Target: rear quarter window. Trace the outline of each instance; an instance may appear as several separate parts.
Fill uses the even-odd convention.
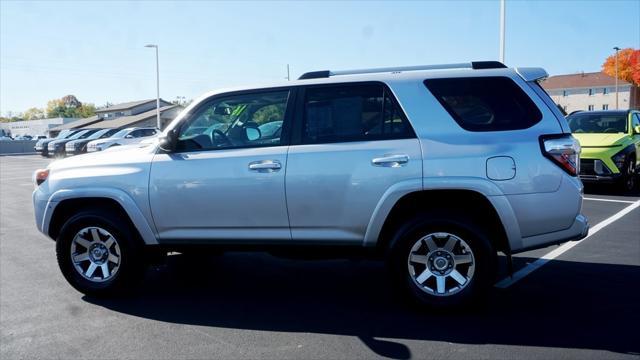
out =
[[[474,77],[472,78],[457,78],[429,79],[424,81],[427,88],[436,98],[457,123],[465,130],[477,132],[519,130],[528,128],[539,122],[542,118],[541,112],[529,97],[514,81],[507,77]]]

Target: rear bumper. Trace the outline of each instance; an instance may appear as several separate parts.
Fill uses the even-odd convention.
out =
[[[589,230],[589,223],[587,217],[579,213],[574,220],[573,224],[567,229],[559,231],[543,234],[523,238],[524,247],[512,253],[517,253],[559,244],[570,241],[577,241],[587,237]]]

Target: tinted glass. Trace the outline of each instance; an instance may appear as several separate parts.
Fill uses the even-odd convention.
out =
[[[124,138],[130,131],[130,129],[122,129],[110,137],[115,138]]]
[[[67,138],[67,139],[72,140],[83,138],[81,137],[85,135],[90,132],[89,131],[89,130],[82,130],[78,132]]]
[[[573,133],[612,133],[627,132],[627,114],[598,114],[578,113],[568,117],[567,120]]]
[[[523,90],[508,77],[478,77],[476,78],[464,78],[430,79],[425,81],[426,86],[459,125],[467,131],[496,131],[517,130],[531,127],[541,120],[542,114],[533,102]]]
[[[177,147],[178,150],[204,150],[266,146],[275,146],[281,144],[281,134],[289,95],[289,91],[274,91],[225,97],[212,101],[196,110],[180,128]]]
[[[640,115],[636,113],[633,117],[632,124],[634,128],[638,126],[640,126]]]
[[[304,143],[323,143],[407,138],[415,136],[413,132],[401,110],[382,85],[377,84],[357,85],[345,85],[314,87],[306,89],[305,100],[303,134],[302,139]]]

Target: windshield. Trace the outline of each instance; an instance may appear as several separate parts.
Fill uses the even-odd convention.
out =
[[[63,130],[54,138],[57,139],[63,139],[68,137],[74,133],[74,131],[70,130]]]
[[[626,114],[597,114],[579,113],[566,118],[573,133],[623,133],[627,132],[627,118]]]
[[[73,140],[81,138],[81,136],[85,135],[90,130],[83,130],[76,133],[68,138],[69,140]]]
[[[90,135],[87,139],[92,140],[101,138],[104,134],[108,132],[114,130],[112,129],[102,129]]]
[[[130,129],[125,129],[118,131],[118,132],[111,136],[111,138],[123,138],[128,134],[129,130]]]

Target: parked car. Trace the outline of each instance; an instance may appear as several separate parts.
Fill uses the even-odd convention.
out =
[[[620,188],[625,191],[632,191],[637,184],[637,174],[640,167],[640,111],[630,110],[610,110],[604,111],[575,112],[566,118],[573,134],[579,141],[583,150],[580,165],[580,178],[585,182],[594,182],[617,183]]]
[[[59,132],[55,138],[47,138],[41,139],[35,144],[34,149],[37,153],[41,154],[44,158],[48,156],[48,144],[52,141],[64,139],[72,136],[79,131],[76,129],[67,129]]]
[[[138,143],[145,139],[158,134],[159,130],[151,127],[145,128],[138,128],[134,127],[120,130],[111,136],[107,138],[90,141],[87,146],[87,152],[92,152],[105,150],[112,147],[124,145],[129,145]]]
[[[13,139],[11,137],[7,136],[0,136],[0,141],[12,141]]]
[[[70,141],[81,139],[85,139],[100,129],[82,129],[69,137],[62,139],[55,140],[48,143],[48,156],[53,156],[59,158],[66,156],[65,147],[66,143]]]
[[[32,136],[28,135],[20,135],[22,136],[18,136],[14,139],[17,140],[32,140],[33,138]]]
[[[393,282],[416,303],[440,308],[470,304],[483,295],[495,281],[498,253],[511,254],[585,237],[588,231],[588,220],[581,213],[583,186],[577,175],[580,149],[564,117],[537,82],[548,75],[542,68],[507,68],[497,61],[465,64],[360,70],[348,72],[322,71],[304,74],[300,80],[264,87],[245,88],[231,92],[211,92],[192,104],[165,129],[156,146],[135,147],[61,160],[34,174],[36,189],[33,196],[37,229],[56,241],[57,258],[62,273],[72,286],[84,293],[99,296],[129,290],[143,274],[146,260],[160,257],[168,251],[241,250],[266,250],[289,256],[370,256],[387,260]],[[272,122],[281,122],[281,135],[263,137],[260,127]]]
[[[113,135],[119,131],[118,129],[101,129],[88,136],[87,138],[70,141],[66,143],[65,148],[66,155],[69,156],[75,155],[87,152],[87,147],[88,143],[94,140],[100,139],[107,138]]]

